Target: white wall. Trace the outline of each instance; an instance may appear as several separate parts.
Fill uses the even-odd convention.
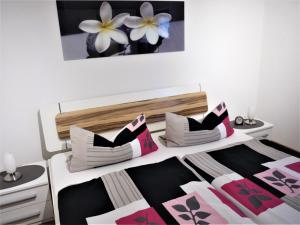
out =
[[[298,29],[297,27],[298,33],[298,97],[299,101],[298,102],[299,106],[298,111],[299,109],[298,114],[298,121],[299,125],[298,130],[299,134],[298,132],[298,145],[300,150],[300,1],[298,1],[298,20],[297,18],[298,24]]]
[[[3,147],[0,155],[6,150],[15,154],[19,164],[36,161],[42,158],[37,115],[39,108],[43,105],[59,101],[86,98],[96,96],[201,82],[208,94],[211,105],[222,99],[226,101],[231,111],[239,114],[246,111],[248,105],[256,104],[257,87],[260,68],[260,56],[264,5],[262,0],[186,0],[186,51],[177,53],[82,60],[72,61],[64,61],[61,47],[56,6],[54,1],[11,1],[1,1],[2,8],[1,17],[3,30],[1,46],[4,56],[1,72],[5,75],[1,80],[4,86],[4,100],[1,104],[5,120],[0,123],[4,133]]]
[[[299,1],[295,0],[265,0],[263,41],[262,50],[261,71],[257,107],[258,116],[275,124],[273,135],[273,139],[291,147],[296,148],[300,150],[299,139],[299,86],[298,53],[298,45],[300,37],[298,31],[298,9]]]
[[[0,16],[0,123],[1,124],[4,124],[2,123],[3,119],[3,108],[2,104],[4,96],[4,94],[3,90],[4,90],[3,86],[4,82],[2,82],[3,80],[4,75],[3,70],[3,57],[2,40],[2,33],[3,35],[2,28],[2,16]],[[0,126],[0,153],[2,152],[3,148],[3,130],[4,130],[1,125]],[[2,15],[2,4],[0,4],[0,15]],[[0,165],[0,169],[1,171],[1,167]]]

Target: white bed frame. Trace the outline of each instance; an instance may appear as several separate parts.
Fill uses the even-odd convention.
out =
[[[56,127],[55,116],[60,113],[80,110],[90,108],[113,105],[118,104],[138,101],[171,96],[195,92],[201,91],[200,84],[194,85],[159,89],[140,92],[127,93],[123,94],[108,96],[75,101],[58,102],[58,103],[50,105],[40,109],[40,112],[42,127],[43,134],[45,142],[45,148],[47,151],[52,153],[69,149],[71,146],[69,140],[61,140],[58,135]],[[165,122],[156,122],[158,123],[149,124],[148,128],[152,132],[159,130],[165,129]],[[115,133],[115,131],[107,132],[101,134],[111,139]],[[202,113],[201,115],[196,115],[196,118],[201,117]]]
[[[60,153],[65,150],[70,149],[71,145],[69,140],[64,141],[59,139],[56,127],[55,116],[59,113],[97,107],[151,99],[184,94],[201,91],[199,85],[190,85],[192,86],[177,87],[123,94],[77,101],[62,102],[45,107],[40,110],[41,121],[42,125],[42,130],[45,142],[45,147],[48,152],[54,153],[58,153],[48,160],[53,204],[56,224],[60,224],[58,206],[58,192],[65,187],[75,184],[81,183],[111,172],[120,170],[135,166],[158,162],[173,156],[177,156],[181,157],[188,154],[219,148],[223,146],[253,139],[249,136],[241,133],[234,134],[229,138],[199,146],[194,146],[179,148],[167,148],[158,142],[158,136],[165,132],[158,132],[153,134],[154,141],[158,144],[159,150],[155,152],[145,156],[120,163],[74,173],[70,173],[67,169],[65,161],[70,152]],[[160,131],[165,128],[165,122],[156,122],[147,126],[151,132]],[[116,135],[116,130],[107,132],[100,134],[110,139]],[[197,119],[202,118],[203,114],[192,116]]]

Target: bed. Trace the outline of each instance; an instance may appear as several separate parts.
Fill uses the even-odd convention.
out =
[[[46,150],[52,152],[61,151],[48,160],[52,195],[56,224],[106,224],[110,223],[125,224],[131,224],[134,215],[138,219],[134,221],[138,224],[181,224],[185,223],[194,224],[208,224],[213,222],[208,219],[213,218],[214,223],[222,224],[233,223],[254,224],[267,222],[272,223],[282,223],[299,224],[300,220],[298,204],[299,196],[287,197],[282,201],[283,194],[277,194],[277,203],[265,209],[263,213],[249,210],[246,206],[223,190],[222,186],[228,183],[247,178],[262,171],[252,167],[250,175],[228,165],[222,158],[231,157],[230,154],[211,158],[209,152],[232,152],[227,150],[239,146],[252,147],[257,152],[262,153],[255,149],[267,149],[271,160],[262,160],[261,163],[269,163],[268,168],[272,169],[273,164],[286,158],[293,157],[293,163],[298,162],[299,156],[297,152],[290,150],[274,148],[273,144],[255,141],[250,136],[237,132],[227,138],[205,144],[183,147],[166,147],[159,139],[164,133],[165,124],[161,116],[161,111],[170,111],[162,107],[160,112],[149,113],[155,122],[149,125],[153,140],[158,146],[158,150],[145,156],[114,164],[73,173],[69,172],[66,162],[71,152],[60,152],[68,150],[71,146],[69,139],[62,139],[59,135],[68,135],[64,130],[59,134],[55,118],[58,114],[97,107],[144,101],[155,99],[162,99],[184,94],[199,92],[199,86],[195,86],[170,88],[144,92],[119,95],[80,101],[76,101],[56,104],[41,109],[41,118]],[[118,188],[122,187],[127,188],[123,195],[132,192],[132,196],[126,196],[126,200],[114,200],[120,193],[112,193],[114,187],[109,187],[108,179],[123,182]],[[197,111],[189,110],[185,115],[193,114],[196,119],[203,118],[203,114],[208,110],[207,106]],[[199,210],[201,205],[203,210],[190,215],[178,202],[186,202],[194,210]],[[158,189],[147,189],[147,180],[151,183],[166,180]],[[110,129],[100,133],[106,137],[111,138],[116,134],[115,130]],[[288,215],[288,219],[281,216],[273,217],[276,213]],[[173,179],[168,178],[175,174],[183,174]],[[95,196],[91,193],[96,193],[100,200],[95,202]],[[179,113],[186,112],[180,106]],[[274,151],[283,152],[278,154],[272,155]],[[160,174],[164,174],[165,179],[159,178]],[[263,184],[266,190],[270,187]],[[277,190],[273,190],[272,194],[276,194]],[[224,204],[227,200],[231,204]],[[106,127],[102,123],[100,127]],[[145,215],[150,215],[146,219]],[[252,163],[247,161],[248,165]],[[242,149],[241,152],[247,151]]]

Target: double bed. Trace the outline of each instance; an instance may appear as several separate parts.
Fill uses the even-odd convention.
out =
[[[162,142],[160,137],[165,134],[165,122],[156,120],[161,111],[154,113],[155,122],[148,125],[153,141],[158,145],[158,150],[147,155],[118,163],[94,168],[73,173],[69,171],[66,163],[72,152],[67,150],[71,147],[70,141],[59,137],[56,120],[57,114],[99,107],[166,98],[189,93],[199,92],[199,86],[162,89],[138,93],[133,93],[87,100],[55,104],[41,109],[41,118],[46,149],[50,152],[60,151],[48,160],[53,204],[56,224],[106,224],[110,223],[125,224],[131,224],[134,220],[138,224],[222,224],[239,223],[248,224],[283,223],[300,224],[299,205],[299,195],[289,195],[280,193],[269,184],[263,183],[257,178],[251,178],[271,168],[275,162],[291,157],[294,163],[299,162],[299,153],[289,149],[277,147],[267,142],[260,142],[245,134],[237,132],[226,138],[205,144],[182,147],[166,147]],[[257,211],[259,207],[252,209],[233,194],[223,187],[240,180],[246,180],[250,185],[263,186],[267,192],[272,189],[271,193],[275,200],[263,210]],[[226,162],[235,157],[230,154],[234,151],[242,152],[240,160],[245,160],[245,165],[258,162],[272,164],[267,166],[255,165],[250,168],[248,173],[241,169],[234,168]],[[192,113],[195,119],[201,119],[209,107],[203,108],[197,113]],[[112,129],[101,133],[106,137],[112,139],[116,134],[116,130]],[[270,196],[266,194],[267,197],[258,197],[263,200],[255,198],[256,204],[264,204]],[[227,154],[215,154],[212,160],[210,152],[223,152]],[[300,181],[289,180],[295,185],[295,192]],[[113,181],[121,183],[111,188]],[[188,204],[182,209],[182,201]],[[293,177],[300,178],[296,171]],[[249,159],[249,154],[253,156],[255,160]],[[242,188],[245,195],[248,191]],[[251,153],[246,154],[249,147]],[[151,184],[156,186],[149,189]],[[139,219],[133,220],[134,215]],[[257,170],[257,166],[264,169]],[[187,212],[187,207],[192,207]],[[120,199],[114,199],[117,195]]]

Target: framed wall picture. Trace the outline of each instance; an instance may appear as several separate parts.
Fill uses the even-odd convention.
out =
[[[64,60],[72,60],[101,57],[123,56],[140,54],[157,53],[184,51],[184,1],[82,1],[57,1],[57,6],[61,38]]]

